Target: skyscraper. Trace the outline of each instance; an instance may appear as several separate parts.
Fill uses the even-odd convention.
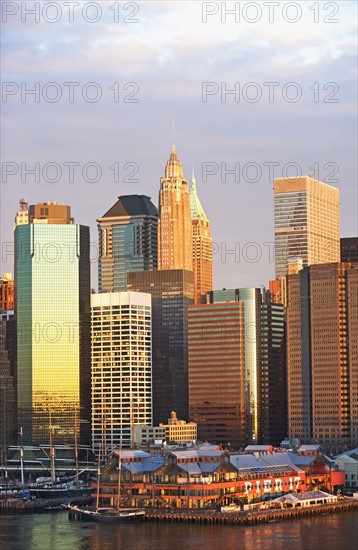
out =
[[[14,374],[14,350],[11,349],[14,342],[11,334],[14,325],[13,312],[0,314],[0,464],[5,466],[6,460],[6,454],[8,446],[15,443],[16,411],[16,382]]]
[[[339,204],[339,190],[336,188],[319,181],[310,176],[288,178],[275,178],[274,183],[275,237],[275,256],[276,278],[287,275],[287,267],[289,258],[296,257],[302,258],[304,266],[340,261],[340,227]]]
[[[193,254],[193,266],[195,285],[195,304],[200,303],[200,297],[212,289],[213,285],[212,260],[212,240],[211,236],[210,223],[204,211],[197,194],[196,181],[193,173],[191,184],[190,195],[190,203],[192,222]]]
[[[229,443],[234,450],[246,445],[245,422],[245,366],[244,343],[244,307],[242,302],[222,302],[224,303],[204,304],[189,306],[188,317],[189,374],[189,418],[198,424],[198,440],[227,445]]]
[[[159,215],[158,226],[158,268],[161,270],[169,270],[182,269],[192,271],[193,267],[192,219],[191,221],[190,198],[188,181],[184,179],[182,167],[175,150],[175,145],[173,145],[170,157],[166,165],[165,173],[165,177],[161,178],[161,182],[159,196],[159,206],[158,211]]]
[[[151,327],[151,295],[135,292],[119,292],[117,293],[107,293],[91,294],[92,322],[92,441],[94,449],[111,449],[114,445],[129,446],[134,443],[134,430],[136,425],[152,425],[152,400]]]
[[[304,443],[318,442],[333,454],[358,445],[358,270],[357,264],[343,263],[308,266],[298,273],[288,277],[287,331],[288,413],[289,436],[301,439]]]
[[[284,304],[278,303],[262,302],[261,307],[260,323],[261,343],[260,394],[260,401],[259,438],[262,443],[269,443],[278,447],[287,434],[287,422],[286,353],[285,320]]]
[[[240,347],[243,351],[243,375],[240,382],[244,384],[243,393],[244,435],[244,444],[269,442],[272,437],[274,443],[278,444],[286,434],[286,395],[284,309],[283,305],[270,303],[266,291],[259,288],[242,288],[234,289],[215,290],[207,294],[207,302],[212,304],[236,302],[242,305],[243,324],[244,328]],[[228,337],[222,349],[221,356],[222,362],[228,361],[227,356],[232,360],[233,355],[239,360],[235,349],[238,345],[233,339]],[[203,352],[201,360],[203,368],[215,344],[216,335],[212,334],[203,345]],[[231,382],[227,384],[223,375],[222,384],[230,386]],[[188,368],[191,373],[191,361]]]
[[[49,441],[50,412],[52,417],[51,422],[57,444],[74,442],[74,420],[75,408],[79,411],[81,419],[89,421],[81,424],[81,442],[88,444],[90,439],[90,287],[89,228],[71,223],[70,208],[54,203],[44,203],[31,211],[40,212],[40,218],[32,217],[30,224],[17,226],[15,230],[15,297],[17,324],[17,344],[18,378],[17,389],[19,424],[23,428],[24,440],[37,444]]]
[[[157,210],[147,195],[127,195],[120,196],[118,200],[102,217],[97,220],[99,233],[99,255],[98,274],[99,292],[114,292],[126,290],[126,273],[130,271],[144,271],[157,269],[157,233],[158,217]]]
[[[180,270],[168,270],[127,273],[127,286],[129,291],[145,292],[152,295],[152,329],[153,369],[153,418],[154,426],[167,421],[168,411],[176,411],[179,418],[188,420],[188,329],[187,310],[194,300],[194,276],[192,271]]]

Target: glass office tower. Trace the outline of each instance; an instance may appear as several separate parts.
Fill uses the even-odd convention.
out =
[[[301,177],[275,178],[274,183],[275,242],[275,258],[276,278],[287,275],[288,269],[288,260],[294,257],[302,258],[303,266],[340,261],[340,224],[339,201],[339,189],[319,181],[309,176]]]
[[[99,244],[98,283],[100,292],[110,292],[125,291],[127,281],[126,276],[128,271],[148,271],[157,269],[157,234],[158,216],[156,208],[148,197],[144,195],[128,195],[119,197],[117,202],[98,220]]]
[[[282,304],[273,304],[268,302],[265,290],[261,288],[217,289],[206,294],[207,304],[214,304],[238,302],[242,305],[242,314],[244,327],[240,341],[243,353],[243,375],[241,381],[244,386],[242,394],[245,431],[245,444],[268,443],[279,444],[286,434],[286,387],[285,364],[285,327],[284,308]],[[226,345],[222,352],[222,362],[224,366],[230,349]],[[236,351],[236,361],[239,357]]]
[[[175,410],[179,418],[188,420],[188,306],[194,303],[194,276],[193,271],[179,270],[166,270],[128,273],[128,290],[138,292],[151,293],[152,305],[153,395],[153,425],[167,422],[168,414]]]
[[[24,440],[36,444],[49,442],[50,423],[56,444],[74,443],[74,424],[75,408],[80,418],[90,421],[90,283],[89,228],[71,223],[59,223],[34,219],[33,223],[18,226],[15,231],[15,243],[16,247],[15,268],[18,368],[18,396],[19,426],[23,427]],[[81,443],[90,443],[90,424],[81,422]]]

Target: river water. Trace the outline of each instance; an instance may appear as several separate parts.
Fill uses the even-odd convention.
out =
[[[224,525],[207,525],[147,523],[112,525],[108,524],[98,524],[69,520],[67,511],[54,513],[0,516],[0,550],[113,550],[229,550],[346,550],[358,548],[358,512],[347,512],[248,527]]]

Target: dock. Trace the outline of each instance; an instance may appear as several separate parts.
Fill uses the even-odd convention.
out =
[[[84,499],[83,497],[67,499],[60,497],[58,498],[52,498],[44,499],[40,498],[26,501],[20,498],[16,498],[4,500],[0,500],[0,515],[5,514],[12,514],[35,513],[48,512],[58,510],[63,510],[68,503],[70,499],[72,503],[82,504],[91,502],[91,497]]]
[[[191,511],[186,510],[178,511],[149,510],[143,518],[143,521],[162,522],[209,524],[250,525],[282,521],[333,513],[341,513],[339,512],[358,510],[358,500],[349,499],[345,499],[336,503],[302,508],[271,509],[265,510],[256,510],[225,513],[211,510],[203,511]]]

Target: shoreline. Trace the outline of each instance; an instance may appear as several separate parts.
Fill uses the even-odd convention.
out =
[[[258,524],[284,521],[306,517],[350,511],[358,510],[358,500],[345,500],[332,504],[316,505],[303,508],[298,507],[294,508],[261,510],[255,510],[240,512],[223,513],[214,511],[207,511],[203,512],[197,511],[166,512],[156,511],[147,512],[143,519],[146,522],[167,522],[207,524],[253,525]]]
[[[146,515],[140,520],[146,522],[177,523],[232,525],[252,526],[252,525],[285,521],[320,515],[341,513],[347,511],[358,511],[358,499],[343,499],[338,502],[330,504],[315,505],[303,508],[299,507],[293,507],[277,509],[255,510],[232,512],[219,512],[215,510],[175,510],[171,511],[159,509],[146,509]],[[38,514],[59,511],[66,511],[63,501],[63,499],[39,500],[28,502],[21,501],[19,502],[9,501],[0,504],[0,515],[15,515],[31,513]],[[69,520],[79,520],[78,515],[72,512],[68,512]]]

